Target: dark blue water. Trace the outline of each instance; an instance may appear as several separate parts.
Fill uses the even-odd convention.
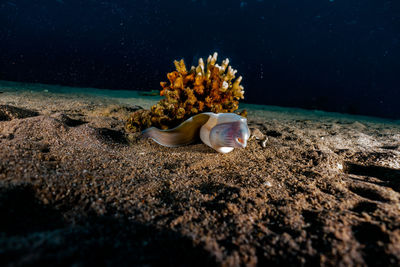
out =
[[[178,1],[146,1],[128,0],[124,1],[62,0],[0,0],[0,79],[4,80],[47,83],[87,87],[134,90],[145,90],[160,89],[159,82],[166,80],[165,73],[173,71],[173,59],[184,58],[188,65],[197,63],[198,57],[206,57],[215,51],[219,53],[219,59],[230,58],[232,66],[244,77],[243,82],[246,92],[246,102],[270,105],[290,106],[400,119],[400,1],[368,0],[332,0],[310,1],[268,0],[226,1],[196,0]]]

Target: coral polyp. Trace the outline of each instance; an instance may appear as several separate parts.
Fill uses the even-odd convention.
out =
[[[126,125],[127,130],[134,132],[140,131],[152,126],[163,129],[168,129],[176,126],[185,120],[192,116],[202,112],[227,113],[232,113],[238,109],[239,100],[244,98],[244,88],[240,84],[242,80],[242,76],[236,77],[237,71],[232,68],[229,64],[229,59],[224,59],[220,65],[216,63],[218,54],[214,53],[208,57],[206,67],[202,58],[199,59],[198,66],[192,66],[190,70],[187,69],[183,59],[174,62],[176,70],[167,74],[167,78],[169,82],[160,82],[162,88],[160,95],[166,97],[150,108],[150,111],[146,110],[141,110],[137,111],[131,115]]]

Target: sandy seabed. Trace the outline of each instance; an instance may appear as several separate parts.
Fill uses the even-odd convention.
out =
[[[107,96],[93,89],[69,92],[67,87],[0,82],[0,265],[20,266],[25,265],[77,265],[153,266],[158,265],[189,266],[249,266],[284,265],[363,266],[367,265],[400,266],[400,122],[380,119],[264,106],[246,105],[252,136],[246,149],[236,149],[228,154],[219,154],[203,144],[199,143],[178,148],[167,148],[134,134],[125,134],[124,123],[129,114],[140,107],[149,108],[157,100],[136,95],[132,97]]]

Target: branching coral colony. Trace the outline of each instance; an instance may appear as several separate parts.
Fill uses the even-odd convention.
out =
[[[197,67],[192,66],[189,72],[183,60],[173,62],[177,70],[167,74],[168,82],[160,82],[162,88],[160,95],[166,97],[161,100],[149,110],[139,110],[132,114],[128,120],[126,127],[128,131],[135,132],[140,131],[152,126],[163,129],[173,128],[192,116],[201,112],[207,112],[222,113],[233,112],[238,109],[238,100],[244,99],[244,88],[239,84],[242,80],[242,75],[235,80],[235,75],[237,71],[229,66],[229,59],[223,60],[221,65],[216,64],[218,53],[208,56],[206,68],[201,57]],[[245,110],[241,115],[245,116]]]

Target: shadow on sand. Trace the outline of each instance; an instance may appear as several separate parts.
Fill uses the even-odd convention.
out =
[[[2,218],[0,222],[0,265],[5,265],[68,266],[72,265],[83,266],[102,266],[106,265],[125,266],[212,266],[216,265],[215,261],[203,248],[194,246],[190,239],[170,230],[163,230],[124,218],[116,218],[112,216],[102,216],[92,215],[87,217],[81,222],[75,224],[67,223],[63,218],[62,214],[49,205],[45,205],[35,197],[35,193],[32,187],[28,185],[21,185],[8,188],[0,188],[0,213]]]

